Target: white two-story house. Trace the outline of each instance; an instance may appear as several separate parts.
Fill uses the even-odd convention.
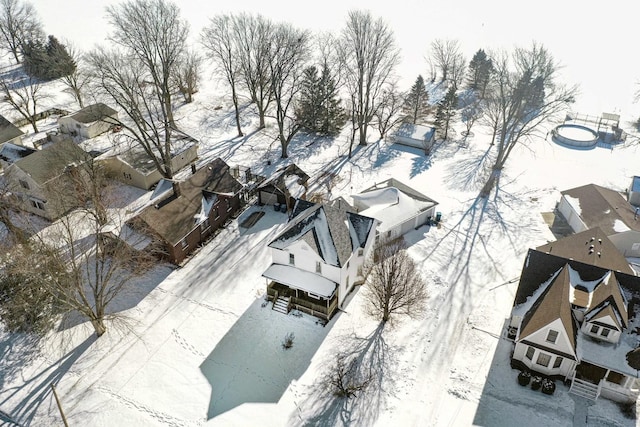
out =
[[[375,219],[357,214],[344,199],[340,198],[324,204],[315,204],[299,200],[293,210],[293,216],[288,225],[269,245],[272,255],[272,265],[262,274],[267,280],[267,297],[274,302],[274,309],[285,312],[295,309],[329,320],[344,304],[347,296],[354,286],[364,280],[362,268],[375,239],[375,230],[377,223]]]

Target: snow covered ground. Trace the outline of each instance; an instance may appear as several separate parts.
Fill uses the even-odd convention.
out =
[[[561,384],[552,398],[519,386],[509,364],[510,343],[500,337],[509,314],[526,250],[554,239],[540,213],[552,211],[562,190],[589,183],[623,190],[638,171],[639,146],[571,150],[541,138],[513,153],[502,178],[498,198],[481,203],[476,198],[484,176],[482,161],[489,146],[487,137],[478,126],[468,141],[439,144],[430,158],[413,149],[376,142],[358,148],[349,160],[345,136],[333,142],[299,137],[290,145],[290,159],[310,175],[311,192],[330,192],[332,197],[347,196],[392,176],[437,201],[444,220],[441,227],[423,227],[406,235],[411,256],[420,264],[430,292],[424,317],[416,320],[401,319],[383,328],[365,314],[359,291],[354,293],[345,309],[323,328],[310,316],[282,316],[264,304],[265,280],[260,274],[271,264],[266,244],[286,225],[286,216],[269,208],[252,207],[181,268],[173,270],[162,264],[127,294],[129,299],[116,308],[129,318],[126,324],[112,325],[106,335],[95,341],[89,326],[81,324],[56,332],[35,343],[25,337],[0,335],[0,410],[24,425],[60,425],[60,417],[49,386],[54,381],[70,425],[112,426],[129,425],[160,426],[409,425],[572,426],[575,414],[586,414],[590,425],[635,426],[615,405],[602,399],[588,409],[575,402]],[[597,9],[576,8],[577,2],[541,2],[513,9],[513,2],[495,0],[484,2],[449,2],[430,7],[415,2],[369,5],[372,12],[391,21],[405,56],[401,69],[405,82],[426,71],[423,58],[428,42],[435,37],[461,39],[469,56],[479,48],[528,44],[533,38],[546,44],[566,67],[567,80],[583,85],[577,108],[582,113],[620,112],[627,121],[635,117],[631,103],[636,77],[635,58],[626,51],[635,14],[628,4],[617,0]],[[271,128],[234,140],[234,122],[222,86],[206,81],[193,104],[179,108],[178,119],[185,131],[200,140],[200,164],[219,156],[232,165],[252,166],[253,172],[268,176],[281,165]],[[87,46],[105,38],[104,0],[55,2],[35,1],[48,31]],[[339,29],[348,10],[359,5],[350,0],[334,5],[275,2],[267,8],[250,0],[225,4],[225,10],[252,10],[313,29]],[[325,376],[338,351],[352,351],[372,370],[374,380],[369,390],[349,400],[338,399],[325,389]],[[180,2],[196,33],[219,6],[215,2]],[[250,229],[238,228],[237,224],[258,208],[266,214]],[[295,337],[292,349],[283,350],[282,341],[291,331]],[[244,114],[246,130],[256,129],[255,116]]]

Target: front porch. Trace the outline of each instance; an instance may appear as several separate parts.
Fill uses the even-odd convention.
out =
[[[320,318],[327,321],[334,315],[338,307],[338,300],[337,293],[334,292],[330,298],[325,298],[321,296],[315,296],[306,291],[290,287],[284,284],[272,281],[267,284],[267,299],[273,302],[274,306],[279,298],[283,298],[288,299],[286,308],[286,312],[295,309]]]
[[[638,378],[624,374],[586,361],[582,361],[577,365],[572,378],[570,392],[590,399],[595,400],[600,396],[619,402],[631,402],[636,400],[640,391],[638,387]]]

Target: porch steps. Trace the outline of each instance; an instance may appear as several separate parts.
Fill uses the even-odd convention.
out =
[[[574,378],[569,392],[593,401],[597,400],[599,393],[598,389],[598,385],[585,381]]]
[[[288,307],[290,298],[288,297],[278,296],[278,298],[274,301],[272,309],[275,311],[285,314],[285,315],[288,314]]]

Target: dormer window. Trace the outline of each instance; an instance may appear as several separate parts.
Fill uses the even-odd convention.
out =
[[[364,252],[363,248],[358,248],[358,255],[359,257],[363,256],[363,252]]]
[[[322,272],[321,269],[321,264],[318,260],[316,263],[316,273],[320,273]]]
[[[295,255],[291,253],[289,255],[289,264],[291,265],[295,265]]]
[[[600,328],[600,327],[596,325],[592,325],[590,332],[593,334],[597,334]]]
[[[556,344],[555,343],[556,341],[558,336],[558,332],[553,330],[549,330],[546,340],[547,342]]]
[[[610,330],[611,329],[605,328],[603,327],[600,333],[601,336],[606,338],[607,337],[609,336]]]

